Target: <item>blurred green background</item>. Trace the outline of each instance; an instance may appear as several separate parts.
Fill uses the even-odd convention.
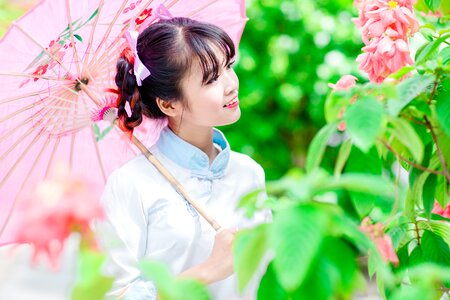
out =
[[[240,80],[240,94],[242,113],[240,121],[233,125],[221,128],[225,133],[233,149],[250,155],[264,167],[267,179],[277,179],[294,166],[303,167],[305,159],[307,147],[317,130],[324,125],[323,106],[326,96],[329,91],[327,84],[338,80],[341,75],[350,74],[361,77],[354,60],[359,53],[362,45],[359,34],[351,19],[357,13],[350,0],[247,0],[247,12],[249,19],[240,46],[240,55],[236,70]],[[3,35],[10,22],[19,16],[37,0],[0,0],[0,35]]]

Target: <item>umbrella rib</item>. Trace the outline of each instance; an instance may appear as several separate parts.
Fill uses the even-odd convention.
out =
[[[110,43],[109,48],[110,49],[118,43],[122,38],[125,32],[129,27],[129,23],[124,25],[119,35]],[[137,14],[138,16],[146,9],[147,9],[154,0],[149,0],[146,5],[145,4]],[[98,64],[96,59],[97,55],[95,55],[91,62],[94,62],[94,64]],[[112,28],[112,24],[116,23],[115,22],[115,19],[114,22],[113,22],[109,24],[110,28],[110,31]],[[99,48],[101,46],[106,39],[105,37],[104,40],[99,44]],[[124,5],[122,7],[118,12],[123,11]],[[97,48],[97,51],[94,53],[97,54],[99,52]],[[107,53],[107,51],[103,52],[106,53]],[[130,18],[133,19],[135,18]],[[104,56],[103,54],[102,57]]]
[[[52,152],[50,156],[49,162],[48,162],[46,170],[44,175],[44,179],[47,179],[50,171],[50,169],[54,159],[56,151],[60,143],[61,139],[61,137],[57,137]]]
[[[99,51],[101,46],[105,43],[109,36],[115,23],[127,4],[128,2],[128,0],[124,0],[126,1],[123,1],[122,6],[117,11],[117,12],[112,21],[108,26],[108,27],[102,39],[94,53],[94,58],[91,60],[95,60]]]
[[[39,139],[41,136],[39,132],[34,138],[32,142],[28,145],[19,157],[19,158],[13,165],[2,179],[0,182],[0,187],[2,187],[7,180],[11,175],[20,163],[25,157],[26,155],[34,145]],[[0,229],[0,236],[2,235],[11,216],[13,210],[12,209],[14,206],[15,200],[13,203],[13,207],[9,210],[6,218],[6,222],[3,223],[1,228]],[[0,158],[1,162],[2,158]]]
[[[110,48],[111,51],[105,51],[95,63],[93,63],[91,69],[97,73],[102,73],[98,71],[102,68],[102,65],[104,69],[107,65],[107,64],[114,63],[118,58],[118,54],[115,52],[111,50],[116,48]]]
[[[0,76],[18,77],[33,78],[60,82],[65,81],[69,82],[71,81],[64,78],[60,78],[47,76],[41,75],[37,75],[25,73],[15,72],[9,72],[7,73],[0,73]]]
[[[188,17],[192,17],[199,12],[205,9],[209,6],[218,1],[216,0],[211,0],[211,1],[190,12],[188,16],[187,14]]]
[[[48,56],[54,60],[67,72],[69,77],[75,77],[66,67],[66,66],[62,64],[60,60],[55,57],[52,53],[48,52],[46,48],[41,45],[38,41],[31,36],[23,29],[16,23],[13,23],[13,27],[14,26],[31,40],[45,52]],[[86,84],[81,81],[79,77],[75,80],[79,83],[81,89],[86,90]],[[93,101],[97,104],[99,103],[94,96],[93,98],[90,96]],[[86,93],[86,94],[90,95],[87,93]]]
[[[75,47],[74,33],[73,30],[72,22],[72,18],[70,10],[70,5],[69,0],[66,0],[66,12],[68,20],[68,24],[71,42],[73,46],[72,45],[73,52],[73,56],[75,57],[75,61],[74,61],[77,69],[77,73],[80,77],[81,76],[80,61],[81,61],[79,56],[78,54],[77,47]]]
[[[100,152],[97,141],[96,140],[95,134],[92,126],[91,125],[90,129],[92,136],[96,155],[103,177],[105,183],[107,179],[107,177],[103,161],[101,157]]]
[[[97,15],[95,16],[94,23],[92,29],[90,33],[89,42],[86,49],[85,53],[86,55],[84,59],[84,66],[87,66],[89,59],[90,53],[90,49],[92,45],[94,36],[94,33],[97,27],[98,21],[102,10],[104,5],[104,0],[100,0],[102,1],[100,2]]]
[[[16,131],[26,125],[30,122],[31,122],[31,119],[27,119],[19,125],[15,127],[8,132],[7,132],[2,136],[0,138],[0,143],[2,142]]]
[[[49,144],[50,140],[48,137],[47,140],[40,151],[38,155],[34,161],[21,186],[14,200],[12,205],[7,214],[5,222],[0,231],[0,237],[3,232],[10,219],[18,201],[20,194],[24,188],[34,170],[42,155],[44,151]]]
[[[45,93],[48,93],[48,90],[41,90],[43,91],[32,92],[27,94],[16,96],[15,96],[11,98],[2,99],[0,102],[0,105],[15,101],[24,99],[25,98],[31,97],[38,96]]]
[[[16,23],[13,23],[13,27],[14,26],[26,36],[34,43],[44,51],[48,56],[59,64],[70,76],[71,77],[75,77],[71,73],[61,61],[51,53],[44,47],[34,38],[27,32],[21,27]]]

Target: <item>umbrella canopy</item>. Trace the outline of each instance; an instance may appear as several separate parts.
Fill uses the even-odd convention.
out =
[[[117,127],[105,119],[105,114],[111,114],[116,96],[110,91],[116,88],[114,81],[117,60],[121,51],[126,45],[125,33],[132,24],[139,32],[160,18],[184,16],[218,25],[226,30],[237,46],[247,19],[245,15],[245,1],[233,0],[112,1],[98,0],[43,0],[29,11],[26,15],[13,24],[0,43],[0,244],[8,238],[3,234],[16,202],[20,201],[21,193],[46,178],[56,164],[62,161],[67,162],[74,173],[81,174],[95,185],[103,186],[109,173],[139,152]],[[146,147],[155,142],[165,123],[146,120],[134,131]]]

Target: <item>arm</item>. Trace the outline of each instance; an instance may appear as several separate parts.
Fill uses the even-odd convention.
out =
[[[143,257],[146,245],[147,229],[147,222],[137,194],[134,190],[132,182],[125,176],[121,174],[119,169],[110,176],[107,183],[102,197],[102,201],[105,212],[105,218],[96,223],[96,234],[101,247],[105,252],[108,259],[104,269],[106,275],[115,277],[112,290],[106,296],[115,299],[124,296],[124,299],[145,299],[149,300],[156,299],[156,289],[151,281],[141,279],[138,264],[139,260]]]
[[[178,275],[179,278],[194,278],[205,284],[213,283],[224,279],[233,274],[233,262],[232,245],[234,240],[235,232],[234,230],[226,229],[222,229],[217,232],[211,255],[209,257],[206,261],[189,269],[186,270]]]

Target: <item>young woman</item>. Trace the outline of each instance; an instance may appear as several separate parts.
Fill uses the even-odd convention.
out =
[[[266,216],[262,214],[251,220],[246,219],[235,209],[241,197],[256,189],[264,189],[264,173],[262,168],[248,156],[231,151],[223,134],[213,127],[235,123],[240,117],[238,94],[239,81],[232,67],[235,54],[233,42],[223,30],[213,25],[201,23],[187,18],[173,18],[152,24],[139,37],[137,43],[137,54],[128,49],[124,50],[117,64],[116,82],[119,92],[118,113],[122,128],[131,131],[141,123],[143,115],[152,118],[168,118],[168,126],[163,130],[157,143],[149,149],[186,189],[191,196],[206,207],[208,211],[225,228],[216,233],[208,223],[175,191],[167,180],[141,154],[110,175],[102,199],[108,216],[98,227],[98,235],[109,256],[108,273],[116,277],[111,296],[129,299],[156,299],[157,292],[152,282],[141,277],[137,262],[143,259],[152,259],[165,263],[176,276],[195,278],[207,284],[213,299],[235,299],[237,295],[236,280],[233,270],[232,244],[236,228],[262,221]]]

